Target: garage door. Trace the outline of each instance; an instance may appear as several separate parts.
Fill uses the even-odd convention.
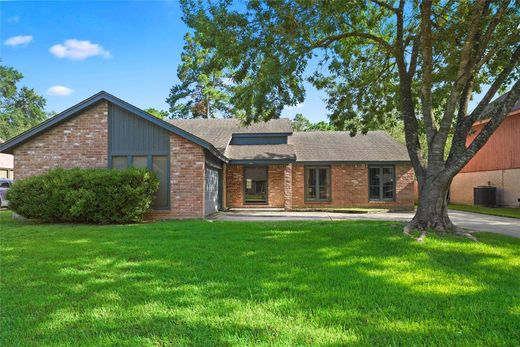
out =
[[[219,170],[212,168],[206,167],[205,176],[206,176],[205,191],[205,214],[208,215],[212,213],[217,212],[219,208],[219,190],[220,192],[219,186],[220,182],[219,181]]]

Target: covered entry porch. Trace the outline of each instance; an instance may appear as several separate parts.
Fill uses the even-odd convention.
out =
[[[253,162],[245,164],[228,164],[225,170],[226,208],[265,208],[292,209],[292,163],[277,164],[261,162]]]

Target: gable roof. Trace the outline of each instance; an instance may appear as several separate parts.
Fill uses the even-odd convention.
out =
[[[56,115],[48,119],[34,127],[20,134],[0,145],[0,152],[8,153],[12,154],[13,149],[36,136],[49,129],[75,116],[80,112],[97,103],[103,100],[110,102],[134,114],[151,122],[156,125],[176,134],[193,142],[208,150],[217,157],[222,160],[227,161],[224,155],[214,147],[212,143],[200,138],[195,135],[176,126],[151,115],[135,106],[128,103],[104,91],[101,91]]]
[[[289,139],[289,144],[294,145],[296,156],[298,162],[409,162],[410,160],[406,147],[394,139],[384,131],[371,131],[364,135],[360,134],[353,137],[347,132],[339,131],[319,131],[315,132],[295,132]]]
[[[353,137],[347,132],[332,131],[326,132],[293,132],[290,121],[286,118],[274,119],[267,122],[260,122],[245,126],[237,119],[197,119],[164,121],[104,91],[102,91],[64,111],[0,145],[0,152],[12,153],[14,148],[55,126],[75,116],[80,112],[101,101],[105,100],[122,108],[156,125],[199,145],[207,150],[219,159],[225,162],[231,161],[236,162],[308,162],[312,163],[323,162],[409,162],[409,157],[405,146],[399,143],[383,131],[375,131]],[[279,135],[288,137],[288,144],[250,145],[229,145],[233,135],[240,136]]]
[[[496,105],[500,105],[499,104],[504,102],[506,98],[509,94],[509,92],[506,92],[487,105],[482,112],[479,118],[479,120],[483,120],[489,117],[490,113],[492,113]],[[520,110],[520,99],[518,99],[511,110],[510,113],[511,114],[515,112]]]

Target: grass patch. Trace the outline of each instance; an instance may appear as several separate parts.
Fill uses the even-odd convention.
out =
[[[491,207],[487,207],[468,205],[449,204],[449,209],[464,211],[498,216],[514,218],[520,218],[520,208],[514,208],[494,207],[496,208]]]
[[[7,213],[0,213],[1,278],[0,299],[1,304],[0,345],[44,346],[73,345],[85,346],[272,345],[290,346],[299,345],[429,345],[458,346],[517,345],[520,338],[520,240],[492,234],[479,234],[481,242],[475,243],[456,237],[429,237],[422,245],[404,236],[400,223],[372,221],[242,223],[236,222],[173,221],[124,226],[49,225],[10,220]]]

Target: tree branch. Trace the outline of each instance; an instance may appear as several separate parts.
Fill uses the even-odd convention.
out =
[[[493,110],[489,121],[462,154],[457,158],[457,162],[447,168],[448,174],[453,175],[462,169],[476,153],[479,150],[483,147],[495,130],[499,127],[502,122],[508,115],[513,107],[520,98],[520,80],[518,80],[507,95],[504,101]]]
[[[492,36],[494,32],[496,27],[505,13],[509,5],[510,1],[508,0],[501,1],[501,5],[497,13],[491,20],[483,36],[479,38],[478,43],[477,41],[478,51],[477,56],[480,57],[484,54],[486,47]]]
[[[369,0],[372,2],[393,12],[397,14],[398,8],[395,8],[389,4],[383,1],[375,0]]]
[[[509,65],[500,73],[479,103],[469,116],[469,118],[472,123],[481,116],[483,111],[490,102],[498,90],[503,84],[509,75],[520,61],[520,45],[518,45],[515,50],[511,57]]]
[[[486,6],[486,0],[479,0],[476,6],[469,30],[468,37],[462,48],[460,61],[457,74],[454,82],[452,86],[450,95],[447,102],[443,117],[440,123],[439,129],[433,140],[433,144],[431,150],[437,158],[437,160],[443,160],[445,146],[449,131],[451,127],[456,107],[461,93],[463,89],[467,84],[471,77],[472,63],[474,65],[472,53],[474,46],[475,39],[478,33],[481,29],[480,27],[482,16]]]
[[[467,132],[470,129],[465,130],[465,123],[467,116],[467,111],[469,103],[473,90],[473,84],[474,80],[472,78],[465,87],[463,91],[461,96],[457,118],[457,123],[455,129],[455,133],[453,137],[449,155],[446,162],[448,165],[452,162],[454,158],[458,156],[463,152],[465,148],[465,144],[467,136]]]
[[[425,0],[420,4],[421,18],[421,30],[422,64],[421,102],[422,116],[425,124],[427,139],[429,146],[435,136],[437,131],[432,109],[432,51],[431,12],[432,4],[430,0]]]
[[[378,44],[388,52],[390,53],[394,52],[392,46],[386,41],[380,37],[369,33],[359,32],[350,32],[334,35],[329,36],[319,40],[311,44],[311,48],[326,48],[335,41],[339,41],[343,39],[348,38],[355,37],[368,39]]]
[[[412,91],[412,76],[408,74],[406,67],[404,45],[404,29],[404,20],[403,15],[405,0],[400,0],[399,9],[397,13],[397,32],[394,52],[398,68],[400,81],[399,85],[400,91],[400,107],[402,112],[405,129],[406,146],[418,180],[422,181],[424,174],[424,167],[422,161],[418,130],[418,122],[415,113],[415,106]]]
[[[420,35],[417,35],[414,40],[414,41],[410,58],[410,62],[409,66],[408,71],[409,78],[413,79],[413,77],[416,71],[419,52],[420,46]]]
[[[520,61],[520,44],[511,57],[509,65],[502,70],[502,71],[492,84],[475,109],[468,115],[459,115],[450,153],[447,162],[447,166],[453,164],[464,151],[466,147],[465,148],[466,139],[472,126],[476,120],[480,119],[483,115],[482,113],[489,104],[496,93],[504,83],[510,74]]]

